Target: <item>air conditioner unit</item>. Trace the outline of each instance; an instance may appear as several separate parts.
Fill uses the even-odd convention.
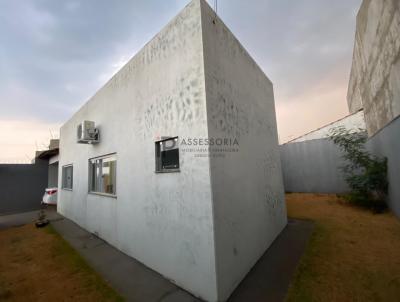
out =
[[[77,141],[78,143],[87,144],[94,144],[99,142],[99,133],[98,129],[95,128],[95,122],[91,121],[83,121],[78,125],[77,130]]]

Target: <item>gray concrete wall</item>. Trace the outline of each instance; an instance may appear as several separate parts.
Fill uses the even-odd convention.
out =
[[[397,0],[364,0],[358,14],[353,59],[347,98],[350,112],[354,113],[363,107],[365,116],[368,133],[372,135],[381,129],[400,114],[400,2]]]
[[[332,142],[327,139],[319,139],[315,140],[285,144],[280,146],[280,153],[284,178],[285,192],[292,192],[331,193],[342,193],[348,191],[348,187],[345,183],[342,172],[338,169],[344,162],[341,157],[342,153]],[[398,117],[367,140],[366,147],[371,154],[388,158],[388,174],[389,188],[387,201],[389,206],[396,215],[400,217],[400,142],[399,138],[400,128],[400,117]]]
[[[0,164],[0,215],[20,212],[24,212],[40,208],[42,197],[47,186],[48,168],[48,161],[36,159],[35,164]]]
[[[342,193],[348,191],[348,187],[345,181],[342,172],[338,169],[344,162],[341,157],[342,153],[338,147],[332,142],[327,139],[319,139],[301,142],[284,144],[280,146],[280,151],[284,180],[285,192],[292,192],[330,193]]]
[[[374,136],[370,138],[367,144],[368,149],[375,155],[387,157],[388,161],[388,179],[389,183],[388,204],[395,214],[400,217],[400,139],[399,141],[400,133],[400,117],[398,117],[389,124],[374,135]]]
[[[273,89],[272,83],[219,18],[215,18],[215,14],[208,5],[202,3],[203,38],[207,104],[208,134],[210,138],[234,138],[238,140],[237,152],[223,152],[221,158],[219,153],[211,153],[210,164],[212,187],[218,293],[219,301],[224,301],[239,283],[286,225],[287,221],[282,177],[280,164]]]

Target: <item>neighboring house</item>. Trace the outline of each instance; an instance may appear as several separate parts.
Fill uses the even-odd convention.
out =
[[[197,296],[209,301],[225,301],[286,225],[287,220],[279,153],[272,83],[204,0],[194,0],[140,51],[76,113],[60,129],[60,171],[58,208],[59,212]]]
[[[48,175],[47,188],[54,188],[58,186],[58,172],[59,168],[58,164],[59,158],[59,140],[57,139],[52,139],[49,146],[49,150],[37,152],[37,156],[36,157],[40,159],[45,160],[48,162]]]
[[[0,215],[7,214],[30,211],[40,208],[42,197],[46,189],[50,186],[57,186],[58,180],[58,140],[50,140],[49,150],[41,151],[36,152],[35,158],[31,164],[0,164],[0,182],[3,189],[0,193]]]

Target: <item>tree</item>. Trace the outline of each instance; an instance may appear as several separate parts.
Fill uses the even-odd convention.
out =
[[[339,168],[345,174],[345,179],[351,190],[351,192],[344,197],[351,203],[370,208],[377,212],[383,211],[386,207],[385,202],[388,190],[387,169],[387,159],[378,157],[369,153],[365,148],[365,144],[367,140],[367,134],[365,130],[358,129],[360,131],[349,130],[342,126],[331,129],[329,139],[342,150],[345,164]]]

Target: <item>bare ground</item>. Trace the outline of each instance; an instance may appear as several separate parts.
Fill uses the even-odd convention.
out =
[[[306,194],[295,193],[286,195],[289,218],[312,219],[317,225],[310,242],[298,268],[286,301],[338,301],[342,302],[351,301],[400,301],[400,222],[392,213],[374,214],[367,210],[352,206],[334,195],[320,194]]]
[[[118,301],[123,299],[108,286],[62,238],[49,226],[44,229],[37,229],[33,224],[22,226],[0,231],[0,301]]]

